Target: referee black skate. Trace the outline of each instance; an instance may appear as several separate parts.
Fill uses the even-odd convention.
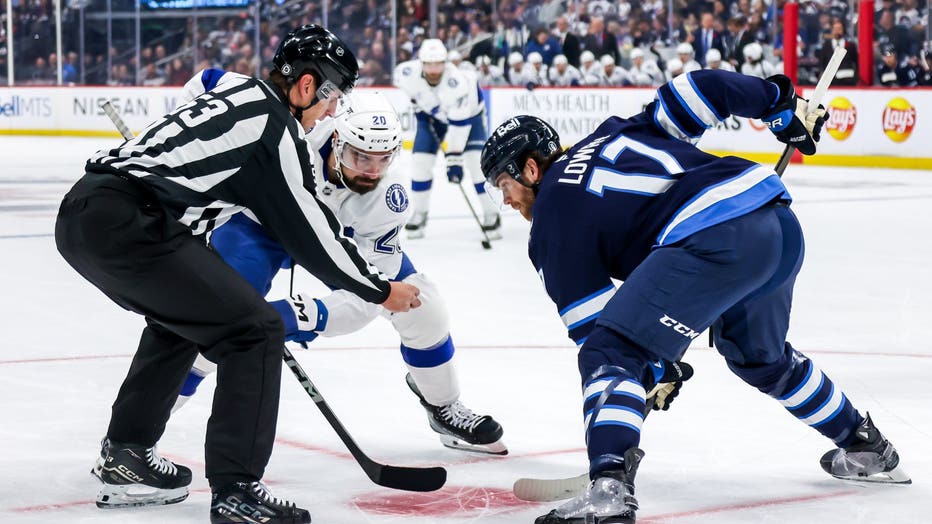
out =
[[[271,76],[263,81],[240,75],[225,75],[216,87],[168,114],[119,147],[98,152],[86,164],[86,173],[62,200],[55,229],[57,247],[68,263],[121,307],[145,316],[147,324],[132,364],[113,405],[110,424],[102,446],[100,508],[177,503],[187,498],[192,471],[159,456],[156,449],[174,402],[198,351],[220,366],[205,446],[206,476],[213,491],[210,522],[308,523],[309,512],[272,496],[261,482],[273,446],[278,410],[284,328],[280,317],[258,292],[205,245],[205,234],[238,212],[250,212],[263,223],[301,265],[330,286],[345,289],[397,313],[419,305],[417,287],[388,280],[360,257],[354,245],[338,233],[342,228],[328,208],[317,201],[304,133],[317,120],[333,114],[343,94],[351,90],[359,74],[355,56],[340,39],[321,27],[308,25],[289,33],[278,47]]]

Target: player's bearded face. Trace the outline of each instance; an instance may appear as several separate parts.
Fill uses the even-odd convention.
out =
[[[523,185],[506,173],[502,173],[496,181],[495,187],[501,191],[504,204],[509,206],[516,210],[529,222],[532,218],[532,210],[535,199],[535,193],[532,189]]]
[[[425,62],[423,65],[423,73],[425,78],[430,85],[435,85],[439,83],[444,70],[445,64],[442,62]]]
[[[343,182],[348,188],[357,193],[363,194],[375,189],[389,168],[397,153],[397,149],[389,152],[364,152],[348,144],[343,146],[338,159],[343,177]]]

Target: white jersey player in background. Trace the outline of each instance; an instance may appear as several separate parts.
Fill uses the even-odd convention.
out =
[[[548,74],[548,78],[551,85],[559,87],[576,86],[581,85],[581,73],[577,68],[569,64],[566,56],[561,54],[554,57],[553,64],[549,69]]]
[[[413,150],[412,183],[414,214],[405,227],[409,238],[420,238],[424,236],[429,211],[434,165],[442,143],[446,142],[446,171],[449,182],[458,184],[462,182],[465,170],[469,175],[482,207],[482,227],[490,239],[501,239],[499,207],[487,194],[480,166],[480,153],[488,134],[486,123],[485,101],[475,73],[464,71],[447,62],[447,50],[439,39],[426,39],[418,52],[418,59],[400,63],[394,71],[393,83],[410,97],[414,107],[417,126]]]
[[[630,54],[630,58],[632,63],[631,67],[628,71],[629,76],[633,85],[641,87],[658,86],[663,83],[664,74],[658,66],[656,61],[646,59],[644,51],[639,48],[633,48]]]
[[[705,69],[713,69],[711,70],[719,69],[727,71],[735,71],[734,67],[731,63],[722,60],[721,52],[717,49],[713,48],[707,51],[705,57],[706,65]]]
[[[377,304],[372,306],[347,291],[338,289],[318,299],[303,294],[270,303],[282,316],[286,329],[286,339],[304,344],[319,336],[332,337],[357,331],[379,316],[387,317],[401,337],[401,354],[409,371],[405,380],[427,412],[430,425],[445,446],[463,450],[502,455],[508,452],[501,440],[503,429],[491,416],[475,414],[459,401],[460,391],[453,360],[455,348],[450,334],[448,312],[435,284],[416,269],[399,245],[399,233],[410,212],[403,178],[395,171],[387,171],[401,148],[401,127],[397,114],[385,96],[376,92],[354,92],[346,112],[318,123],[306,136],[319,200],[333,212],[344,228],[343,235],[354,240],[361,255],[394,281],[417,282],[421,307],[396,316]],[[241,214],[235,216],[214,232],[210,245],[261,293],[267,293],[279,268],[289,266],[290,256],[264,229],[254,217]],[[176,411],[192,397],[203,378],[216,370],[217,366],[199,354],[172,411]],[[213,87],[223,71],[208,70],[195,76],[185,87],[183,96],[192,98]],[[98,461],[93,473],[98,476],[102,464]]]

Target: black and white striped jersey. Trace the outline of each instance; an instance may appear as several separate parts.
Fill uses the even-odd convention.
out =
[[[170,214],[198,235],[208,232],[244,209],[251,211],[281,243],[297,262],[330,286],[348,290],[373,303],[382,303],[390,294],[390,283],[360,256],[353,242],[342,235],[342,227],[329,209],[317,200],[312,169],[303,130],[285,105],[276,87],[256,79],[228,72],[217,83],[216,87],[185,104],[153,123],[137,136],[114,149],[101,151],[88,160],[87,171],[126,174],[137,177],[150,187]]]

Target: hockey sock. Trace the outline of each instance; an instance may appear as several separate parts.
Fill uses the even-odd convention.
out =
[[[839,447],[845,448],[854,441],[854,430],[861,422],[862,418],[841,390],[807,357],[794,349],[787,342],[786,350],[779,360],[773,363],[757,366],[742,366],[729,362],[730,369],[744,381],[779,401],[792,415],[830,439]]]
[[[639,445],[641,428],[644,418],[646,392],[644,386],[625,369],[613,366],[605,366],[598,370],[595,376],[585,382],[583,395],[584,399],[583,404],[588,452],[591,464],[590,477],[605,469],[612,469],[614,462],[604,458],[619,456],[626,450]]]
[[[428,213],[430,206],[430,202],[433,174],[433,169],[436,162],[436,155],[432,154],[418,153],[414,153],[412,157],[411,181],[412,197],[412,201],[415,213]]]
[[[458,399],[460,392],[456,375],[452,360],[455,349],[451,337],[447,336],[441,343],[431,348],[417,349],[401,344],[401,354],[415,383],[426,401],[432,405],[439,406],[450,404]]]

